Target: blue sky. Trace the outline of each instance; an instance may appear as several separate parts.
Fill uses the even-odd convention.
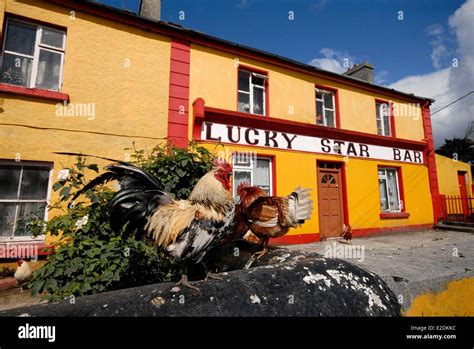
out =
[[[162,19],[176,23],[212,35],[268,51],[307,63],[316,58],[326,58],[320,51],[325,48],[333,50],[323,52],[343,62],[346,57],[352,62],[369,61],[375,65],[377,82],[387,84],[394,82],[408,75],[423,74],[433,70],[431,56],[432,48],[430,35],[427,28],[438,23],[446,23],[449,16],[464,2],[455,0],[405,1],[382,0],[376,1],[360,0],[356,1],[344,0],[221,0],[162,0]],[[102,2],[119,7],[123,6],[136,12],[138,7],[139,0],[102,0]],[[288,11],[294,11],[294,20],[288,20]],[[179,20],[179,11],[184,11],[185,20]],[[398,11],[403,11],[403,20],[398,20]]]
[[[437,100],[430,109],[435,111],[474,89],[474,65],[469,63],[474,61],[474,0],[219,0],[162,0],[162,20],[168,21],[221,38],[264,50],[339,73],[347,70],[343,65],[346,59],[350,65],[364,61],[374,64],[376,83]],[[474,94],[432,117],[436,144],[441,145],[445,138],[462,137],[468,124],[474,124]],[[100,0],[109,5],[138,12],[139,0]],[[289,10],[294,12],[294,20],[289,20]],[[184,20],[180,20],[180,11],[184,11]],[[404,19],[399,20],[400,13]]]

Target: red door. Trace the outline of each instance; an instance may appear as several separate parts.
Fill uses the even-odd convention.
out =
[[[465,216],[469,215],[468,208],[467,200],[468,192],[467,194],[466,179],[466,172],[464,172],[458,171],[458,180],[460,193],[463,212]]]

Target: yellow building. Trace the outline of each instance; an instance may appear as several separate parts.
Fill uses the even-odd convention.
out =
[[[17,220],[41,205],[57,198],[51,187],[63,165],[70,165],[72,160],[54,155],[55,151],[79,152],[121,159],[125,157],[124,151],[134,140],[139,148],[152,147],[166,138],[177,146],[186,146],[188,140],[193,139],[234,161],[234,185],[244,181],[260,186],[273,195],[288,195],[297,185],[312,188],[315,207],[312,219],[302,227],[279,239],[275,243],[309,242],[340,235],[343,224],[351,225],[355,236],[388,231],[405,231],[429,228],[441,216],[440,197],[435,159],[429,106],[433,100],[381,87],[363,79],[370,77],[372,66],[365,64],[359,65],[342,75],[321,70],[314,67],[176,26],[93,3],[68,0],[34,1],[0,1],[2,52],[0,94],[0,243],[45,242],[45,236],[35,239],[17,227]]]

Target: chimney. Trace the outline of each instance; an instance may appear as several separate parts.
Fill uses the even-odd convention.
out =
[[[362,80],[372,83],[374,82],[374,66],[371,64],[367,62],[362,62],[364,63],[356,64],[351,68],[342,74],[348,76],[349,76]]]
[[[159,21],[160,19],[161,4],[161,0],[141,0],[140,8],[139,11],[139,15],[145,18],[150,19],[155,21]]]

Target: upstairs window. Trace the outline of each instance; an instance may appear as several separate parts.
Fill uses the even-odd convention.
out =
[[[392,131],[393,133],[391,122],[391,105],[387,102],[376,102],[376,110],[377,130],[377,134],[384,136],[392,136]]]
[[[31,238],[31,234],[25,226],[26,220],[33,215],[34,215],[44,220],[46,209],[50,174],[51,170],[50,166],[40,165],[21,165],[6,163],[0,163],[0,239],[11,238],[21,238],[27,237]]]
[[[239,70],[238,75],[238,111],[248,113],[260,115],[266,115],[266,94],[267,76],[262,74],[245,70]]]
[[[335,127],[336,123],[335,96],[335,92],[316,88],[316,124],[322,126]]]
[[[256,157],[252,154],[244,153],[235,153],[233,156],[233,193],[234,197],[238,202],[237,188],[240,183],[245,182],[249,183],[252,186],[257,186],[261,188],[270,195],[272,195],[272,185],[273,181],[272,176],[272,159],[268,157]]]
[[[60,91],[61,86],[62,72],[64,59],[65,37],[65,32],[60,30],[16,20],[8,19],[7,23],[2,55],[0,82],[10,84],[22,86],[29,88],[37,88]]]
[[[380,196],[380,207],[382,212],[401,212],[403,209],[403,203],[400,198],[399,183],[398,172],[396,168],[379,168],[378,171],[379,186]]]

